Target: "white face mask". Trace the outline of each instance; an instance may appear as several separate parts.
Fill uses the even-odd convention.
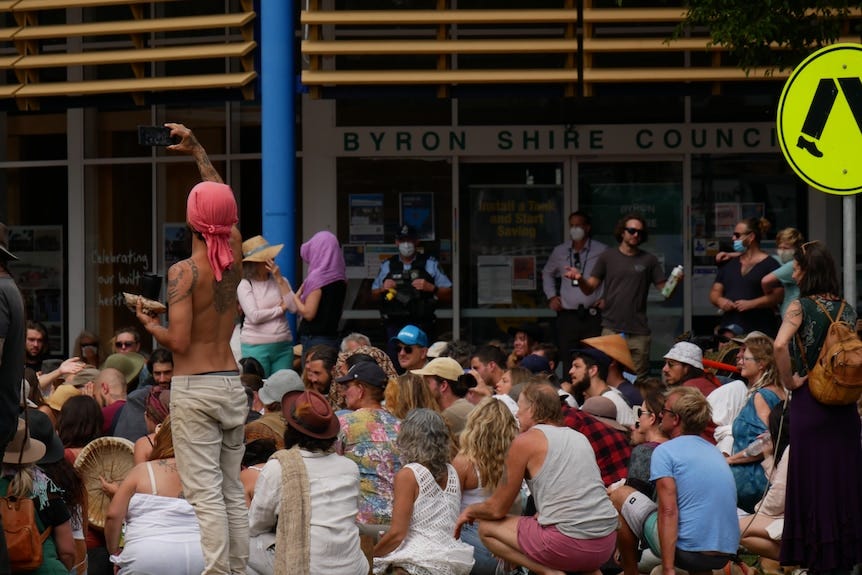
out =
[[[415,245],[411,242],[401,242],[398,246],[399,252],[402,256],[407,257],[411,257],[415,252]]]
[[[577,242],[582,240],[585,236],[585,231],[582,227],[578,226],[574,226],[570,228],[570,235],[572,240]]]
[[[779,259],[782,263],[786,263],[794,259],[795,249],[777,249],[776,252]]]

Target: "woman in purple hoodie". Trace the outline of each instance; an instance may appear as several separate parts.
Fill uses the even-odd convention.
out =
[[[340,342],[338,335],[338,329],[347,288],[345,263],[341,247],[336,237],[329,231],[320,231],[300,247],[300,255],[308,265],[308,273],[305,280],[294,296],[297,313],[302,319],[297,331],[303,348],[303,357],[308,349],[316,345],[325,345],[338,349]]]

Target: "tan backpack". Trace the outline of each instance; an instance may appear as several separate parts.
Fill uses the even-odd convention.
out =
[[[13,572],[34,570],[41,566],[43,561],[43,550],[42,545],[52,531],[50,527],[41,534],[38,529],[35,516],[35,508],[33,500],[29,498],[17,498],[11,497],[0,497],[0,512],[11,567]]]
[[[862,343],[852,325],[840,319],[846,302],[842,302],[834,320],[823,305],[811,297],[811,299],[831,321],[818,357],[808,376],[808,383],[812,396],[821,403],[828,405],[847,405],[856,403],[862,393]],[[797,340],[803,361],[807,364],[803,345]]]

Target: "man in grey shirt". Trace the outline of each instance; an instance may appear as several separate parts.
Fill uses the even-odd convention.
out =
[[[618,221],[614,235],[619,243],[618,249],[609,249],[600,256],[589,276],[573,267],[567,269],[565,277],[578,282],[581,289],[585,294],[590,294],[600,287],[604,287],[604,306],[602,322],[602,335],[624,333],[639,377],[648,374],[651,337],[646,315],[647,297],[651,283],[661,290],[666,282],[663,270],[656,256],[641,249],[640,245],[648,239],[645,221],[639,215],[629,214]]]

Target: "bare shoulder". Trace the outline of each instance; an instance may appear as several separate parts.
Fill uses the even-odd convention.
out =
[[[199,276],[199,269],[197,264],[192,257],[171,266],[168,272],[167,289],[167,300],[169,304],[175,304],[191,296],[198,282]]]

